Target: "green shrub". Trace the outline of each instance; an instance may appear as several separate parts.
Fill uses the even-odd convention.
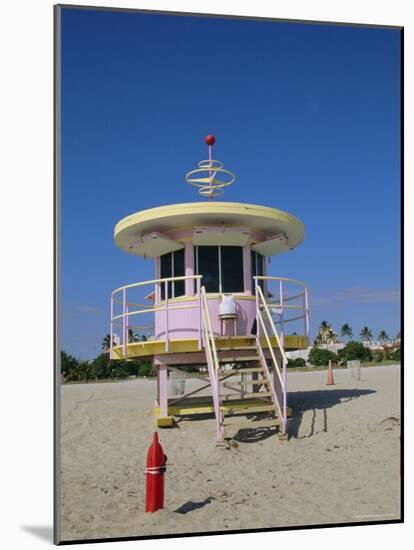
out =
[[[102,353],[97,357],[91,361],[81,361],[63,351],[61,353],[61,370],[65,382],[78,381],[84,381],[106,379],[122,379],[127,378],[132,375],[139,376],[154,376],[154,370],[151,361],[142,359],[129,361],[123,360],[110,360],[109,353]]]
[[[107,379],[111,378],[112,370],[111,361],[109,358],[109,353],[102,353],[92,361],[91,366],[89,373],[90,379]]]
[[[301,358],[302,357],[298,357],[294,359],[294,366],[297,367],[302,367],[306,366],[306,362],[305,359]]]
[[[78,380],[78,374],[79,360],[63,351],[61,351],[61,372],[65,381]]]
[[[338,356],[332,351],[314,346],[309,353],[308,362],[315,366],[328,366],[330,359],[332,363],[338,363]]]
[[[373,355],[373,361],[376,362],[382,362],[384,358],[384,354],[381,352],[375,352]]]
[[[401,359],[401,357],[400,348],[396,348],[390,355],[390,358],[395,361],[400,361]]]
[[[373,354],[370,348],[365,347],[362,343],[355,341],[350,341],[346,346],[339,351],[339,358],[341,362],[345,363],[350,360],[359,360],[365,362],[372,361]]]
[[[295,360],[290,358],[288,358],[287,364],[287,368],[293,368],[297,365],[295,365]]]
[[[152,363],[149,361],[142,361],[138,362],[140,363],[138,370],[138,375],[140,376],[144,376],[153,377],[155,374]]]
[[[148,360],[139,359],[135,360],[131,360],[127,361],[120,360],[112,361],[112,368],[115,369],[112,377],[117,378],[125,378],[129,376],[154,376],[154,370],[152,366],[152,362]]]

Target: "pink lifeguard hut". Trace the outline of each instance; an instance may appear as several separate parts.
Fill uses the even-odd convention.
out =
[[[113,291],[111,297],[111,359],[151,359],[157,374],[157,389],[154,409],[157,427],[171,426],[175,419],[210,414],[215,418],[217,442],[224,439],[226,426],[277,429],[282,437],[286,437],[288,415],[286,373],[286,350],[306,349],[309,341],[309,317],[308,290],[304,283],[288,278],[268,275],[267,267],[270,257],[292,250],[302,242],[304,233],[302,222],[289,213],[270,207],[250,204],[214,201],[236,178],[220,161],[212,159],[213,135],[206,136],[209,157],[186,175],[187,183],[196,187],[207,201],[166,205],[137,212],[119,220],[114,231],[115,244],[127,253],[155,260],[154,279],[127,284]],[[202,385],[185,392],[185,382],[177,395],[177,380],[193,375]],[[135,338],[134,333],[146,334],[146,338]]]

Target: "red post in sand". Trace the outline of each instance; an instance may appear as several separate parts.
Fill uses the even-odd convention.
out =
[[[333,371],[332,364],[331,360],[329,360],[328,368],[328,372],[326,385],[334,385]]]
[[[163,451],[158,439],[158,433],[154,432],[153,441],[147,452],[146,475],[146,512],[155,512],[164,507],[164,474],[166,470],[166,465],[167,458]]]

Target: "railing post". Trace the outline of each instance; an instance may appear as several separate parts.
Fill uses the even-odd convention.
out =
[[[161,289],[162,283],[159,282],[160,276],[160,258],[157,258],[155,262],[156,268],[156,278],[157,282],[155,284],[155,295],[154,304],[156,305],[160,300],[161,302]]]
[[[164,281],[165,297],[165,301],[166,321],[166,351],[169,352],[169,347],[170,349],[169,342],[169,306],[168,285],[168,281]]]
[[[123,355],[125,358],[126,354],[127,345],[126,338],[126,288],[123,288],[123,307],[122,328],[122,333]]]
[[[288,433],[287,432],[287,384],[286,369],[287,365],[282,355],[282,362],[283,368],[282,372],[283,386],[283,420],[284,434]]]
[[[129,307],[127,303],[126,305],[126,325],[125,332],[127,344],[129,343],[129,317],[128,312],[129,314]]]
[[[280,280],[279,285],[279,300],[281,312],[280,315],[281,335],[281,341],[283,347],[284,345],[284,311],[283,290],[283,282],[284,281]]]
[[[196,284],[197,293],[198,309],[198,316],[199,332],[198,336],[199,342],[199,350],[201,350],[203,346],[202,345],[202,312],[201,291],[201,279],[197,277]]]
[[[110,307],[110,358],[112,361],[113,357],[113,324],[114,308],[113,295],[111,292]]]
[[[256,334],[259,339],[260,337],[260,328],[259,317],[260,313],[259,308],[259,301],[258,284],[258,280],[255,276],[255,289],[256,309]]]
[[[305,288],[304,298],[305,316],[305,334],[308,339],[309,339],[309,315],[308,296],[308,290],[306,286]]]

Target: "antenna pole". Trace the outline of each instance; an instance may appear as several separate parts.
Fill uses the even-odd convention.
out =
[[[205,142],[208,146],[209,156],[208,164],[209,174],[209,182],[210,186],[208,196],[209,200],[212,200],[214,196],[213,177],[214,177],[212,171],[212,146],[214,145],[215,141],[215,136],[211,134],[208,134],[205,138]]]
[[[210,190],[209,199],[212,200],[213,196],[212,174],[212,144],[210,144],[208,145],[209,153],[209,172],[210,186]]]
[[[198,168],[187,173],[185,177],[187,183],[199,188],[199,194],[210,200],[223,194],[224,188],[235,182],[235,175],[231,172],[223,167],[223,163],[212,159],[212,149],[215,143],[215,136],[210,134],[205,137],[205,142],[208,147],[208,159],[198,162]],[[218,173],[220,179],[216,178]]]

